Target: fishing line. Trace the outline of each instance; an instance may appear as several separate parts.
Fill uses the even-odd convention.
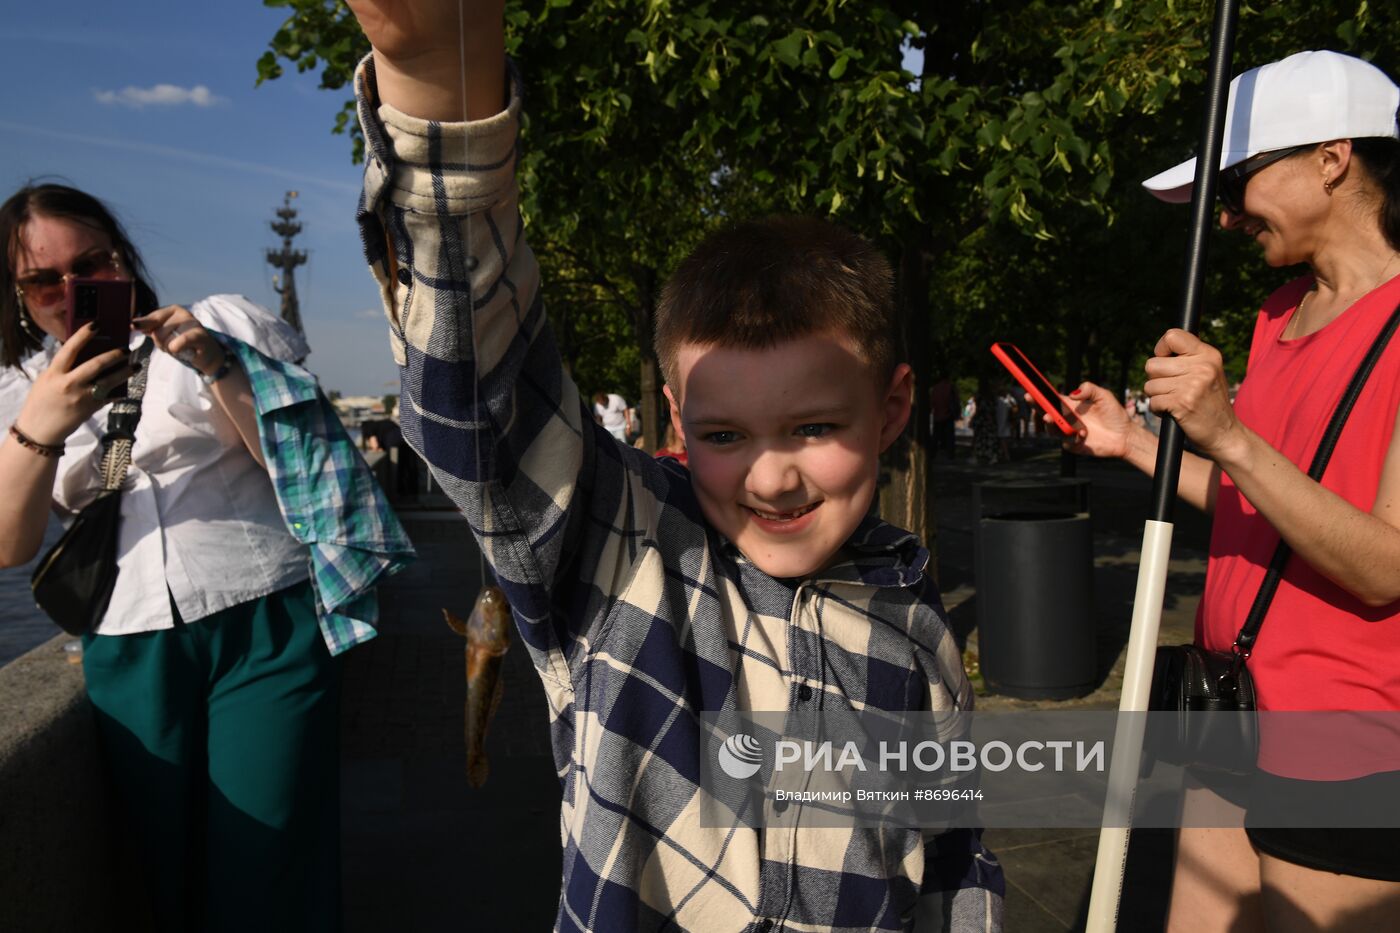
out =
[[[510,647],[512,623],[509,604],[493,579],[489,579],[485,550],[489,488],[485,469],[494,465],[482,462],[482,433],[491,428],[492,420],[481,396],[481,342],[478,337],[475,315],[475,290],[471,275],[481,268],[482,257],[472,254],[476,186],[473,182],[469,125],[471,115],[468,100],[466,21],[463,0],[458,0],[459,70],[463,123],[461,185],[466,212],[460,231],[443,226],[443,236],[466,237],[458,250],[461,267],[449,269],[456,293],[453,300],[456,312],[467,314],[456,323],[470,327],[470,362],[473,372],[472,402],[473,412],[467,430],[475,432],[472,438],[477,502],[482,527],[478,545],[478,565],[481,587],[465,623],[443,609],[448,626],[464,637],[466,680],[465,728],[467,780],[472,789],[483,786],[490,771],[485,741],[503,692],[501,658]],[[447,150],[448,136],[443,136],[444,167],[452,162]],[[448,213],[448,222],[455,225],[455,214]],[[458,289],[456,282],[465,276],[465,284]]]
[[[474,289],[471,274],[472,261],[469,251],[472,247],[472,206],[469,195],[465,220],[464,267],[466,274],[466,288],[467,320],[470,328],[473,376],[473,419],[477,421],[476,430],[481,431],[480,382],[481,362],[475,317]],[[471,164],[468,125],[468,85],[466,69],[466,36],[464,6],[465,0],[458,0],[459,36],[459,71],[463,124],[463,165],[468,174],[471,170]],[[478,434],[473,443],[475,474],[483,535],[478,542],[479,579],[482,587],[487,585],[484,552],[484,533],[486,529],[486,487],[482,477],[481,442]]]
[[[485,534],[487,526],[487,486],[483,471],[481,451],[481,433],[490,423],[482,409],[480,392],[481,374],[481,356],[475,309],[473,271],[480,266],[480,257],[474,262],[470,251],[475,247],[472,232],[473,220],[472,185],[464,184],[463,196],[467,199],[462,249],[462,260],[466,283],[466,322],[470,329],[473,379],[473,428],[477,433],[473,439],[474,477],[477,487],[479,518],[482,534],[478,539],[479,592],[469,609],[463,638],[466,702],[464,708],[466,735],[466,768],[468,783],[478,787],[473,764],[473,753],[485,757],[485,736],[494,713],[493,697],[500,697],[499,682],[488,683],[484,671],[478,674],[476,706],[472,702],[472,654],[487,649],[486,644],[473,644],[477,640],[486,641],[485,608],[482,601],[488,587],[494,585],[494,580],[488,580],[485,556]],[[464,180],[469,179],[472,168],[469,126],[468,83],[466,68],[466,37],[464,0],[458,0],[459,36],[459,70],[462,116]],[[477,739],[481,748],[475,748],[473,727],[478,725],[481,732]],[[479,724],[475,720],[476,708],[485,708],[485,713]]]

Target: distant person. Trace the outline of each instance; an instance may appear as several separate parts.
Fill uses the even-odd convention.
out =
[[[1141,412],[1138,399],[1133,391],[1129,389],[1124,391],[1123,396],[1123,407],[1125,415],[1133,425],[1144,425],[1145,423],[1141,416]]]
[[[1008,387],[1003,387],[995,399],[995,411],[996,433],[999,457],[1002,462],[1010,462],[1011,458],[1009,444],[1018,415],[1016,398]]]
[[[593,395],[595,420],[600,424],[615,438],[624,444],[629,443],[629,437],[632,432],[632,422],[629,405],[619,394],[598,392]]]
[[[654,455],[657,458],[669,457],[677,460],[683,465],[688,465],[688,457],[684,437],[675,430],[674,424],[668,421],[666,428],[665,438],[663,446],[656,451]]]
[[[1281,538],[1293,550],[1247,662],[1261,711],[1398,711],[1400,703],[1400,448],[1394,431],[1400,411],[1400,340],[1391,340],[1353,408],[1320,484],[1306,473],[1346,386],[1400,301],[1400,87],[1373,65],[1335,52],[1303,52],[1246,73],[1232,82],[1219,181],[1221,227],[1252,239],[1272,268],[1307,267],[1304,273],[1268,296],[1254,323],[1246,374],[1232,405],[1221,352],[1184,330],[1167,330],[1153,350],[1144,387],[1154,413],[1173,417],[1199,454],[1184,453],[1177,494],[1212,517],[1209,563],[1196,621],[1196,642],[1208,650],[1231,651]],[[1314,930],[1400,930],[1400,829],[1390,828],[1400,794],[1400,742],[1393,728],[1377,741],[1349,742],[1344,732],[1300,755],[1292,752],[1276,720],[1261,723],[1259,769],[1250,787],[1239,788],[1209,772],[1188,772],[1185,822],[1178,834],[1168,929],[1196,933]],[[1076,451],[1124,459],[1149,475],[1154,473],[1159,439],[1132,423],[1109,391],[1086,382],[1068,397],[1086,426],[1069,445]],[[1321,803],[1374,818],[1373,828],[1306,828],[1290,822]],[[1144,182],[1162,200],[1185,203],[1192,196],[1194,158]],[[1194,812],[1218,813],[1243,808],[1241,829],[1193,821]],[[1369,789],[1390,812],[1369,813],[1357,802]]]
[[[973,411],[969,419],[969,425],[973,438],[974,461],[979,465],[994,465],[1000,461],[1000,451],[997,433],[997,396],[989,391],[985,390],[969,402]]]
[[[960,411],[961,403],[957,389],[950,377],[943,373],[929,389],[929,400],[931,424],[931,456],[936,458],[940,450],[946,449],[950,460],[956,460],[956,424]]]
[[[136,247],[104,204],[84,192],[57,184],[21,188],[0,207],[0,241],[7,250],[0,293],[0,423],[9,431],[0,446],[0,565],[21,566],[38,554],[50,509],[69,519],[102,489],[98,469],[111,389],[135,376],[132,360],[145,356],[146,385],[123,489],[115,588],[95,631],[82,637],[85,680],[105,761],[150,886],[154,928],[163,931],[220,930],[330,931],[339,929],[339,664],[335,655],[374,635],[374,580],[409,551],[407,541],[311,374],[288,362],[307,355],[304,339],[276,316],[236,295],[214,295],[185,307],[159,304]],[[70,337],[65,324],[65,284],[75,277],[134,283],[140,354],[120,347],[78,363],[94,332],[84,327]],[[294,537],[282,512],[298,521]]]
[[[381,488],[386,490],[389,488],[392,464],[389,455],[383,446],[377,433],[371,433],[366,437],[363,453],[365,459]]]

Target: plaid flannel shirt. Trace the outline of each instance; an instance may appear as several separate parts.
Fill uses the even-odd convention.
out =
[[[375,636],[379,609],[374,586],[380,577],[400,570],[415,556],[410,540],[328,400],[321,394],[314,376],[300,366],[268,357],[241,340],[215,333],[225,349],[235,354],[252,387],[262,450],[288,532],[307,547],[321,633],[333,656]]]
[[[365,183],[358,214],[367,257],[389,315],[392,351],[401,368],[403,433],[465,514],[512,606],[519,632],[545,685],[562,792],[563,879],[556,929],[605,933],[639,930],[756,931],[999,930],[1003,875],[975,831],[806,828],[798,804],[770,814],[764,828],[701,825],[701,711],[850,708],[951,710],[971,707],[971,692],[932,581],[922,572],[929,555],[911,535],[871,519],[846,544],[846,559],[813,579],[786,582],[766,576],[706,525],[684,468],[619,444],[594,421],[566,373],[544,317],[536,262],[525,241],[514,178],[521,85],[513,73],[509,108],[493,118],[455,126],[418,120],[375,103],[371,58],[355,77],[359,112],[367,143]]]

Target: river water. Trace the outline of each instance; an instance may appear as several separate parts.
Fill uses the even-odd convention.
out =
[[[61,632],[34,603],[29,589],[29,579],[36,561],[22,567],[0,570],[0,667]],[[50,545],[61,535],[62,527],[57,520],[51,519],[40,554],[45,553]]]

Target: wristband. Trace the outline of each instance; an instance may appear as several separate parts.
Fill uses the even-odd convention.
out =
[[[212,373],[206,374],[201,371],[199,375],[205,386],[212,386],[229,374],[232,368],[232,359],[226,351],[224,357],[220,364]]]
[[[65,453],[65,445],[61,443],[54,445],[43,444],[29,437],[19,430],[13,423],[8,430],[10,435],[22,446],[45,458],[60,457]]]

